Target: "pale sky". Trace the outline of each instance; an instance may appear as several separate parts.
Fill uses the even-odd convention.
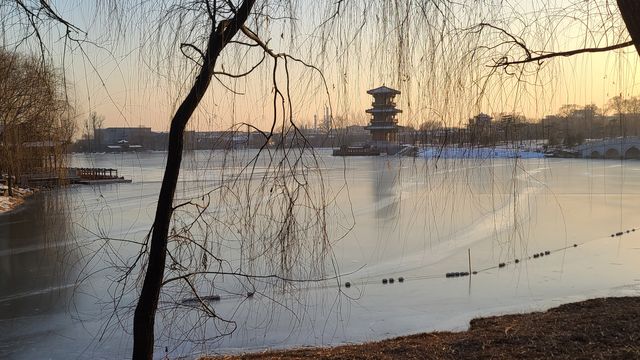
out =
[[[363,124],[368,120],[364,111],[372,102],[365,90],[385,84],[403,91],[397,100],[404,113],[399,116],[400,124],[416,126],[427,120],[439,120],[449,125],[460,125],[474,113],[517,112],[534,119],[555,112],[563,104],[595,104],[602,107],[611,96],[639,96],[638,56],[633,48],[601,54],[589,54],[551,60],[539,71],[531,71],[520,80],[500,70],[490,77],[487,65],[496,55],[469,52],[479,46],[493,46],[504,40],[496,31],[474,36],[468,34],[469,27],[482,21],[496,24],[522,36],[532,49],[552,51],[573,49],[582,46],[603,46],[629,40],[618,14],[602,10],[606,1],[512,1],[515,5],[482,9],[452,9],[447,25],[435,14],[420,18],[418,0],[401,2],[406,8],[398,9],[389,1],[354,0],[341,13],[341,19],[323,32],[318,27],[332,11],[333,0],[301,0],[293,10],[295,21],[272,22],[268,29],[260,28],[260,35],[276,52],[288,52],[322,70],[329,88],[328,97],[319,73],[289,60],[291,100],[296,123],[311,125],[315,113],[321,118],[324,104],[331,104],[334,116],[345,117],[349,122]],[[96,44],[83,44],[84,53],[76,48],[67,49],[63,62],[57,33],[51,30],[46,40],[51,42],[52,56],[57,65],[64,68],[76,106],[82,119],[91,110],[105,116],[105,126],[150,126],[155,130],[166,131],[177,101],[185,94],[191,79],[187,71],[194,68],[164,36],[162,41],[155,37],[157,22],[143,23],[143,19],[156,19],[161,12],[148,11],[144,14],[122,8],[128,17],[114,21],[115,13],[105,17],[103,9],[96,10],[89,0],[52,1],[62,14],[88,34],[87,38]],[[215,80],[190,127],[201,130],[227,129],[233,123],[248,122],[267,130],[273,117],[272,61],[266,60],[256,72],[244,79],[223,79],[226,85],[242,95],[235,95]],[[260,51],[254,50],[248,54],[230,45],[216,67],[236,73],[249,69],[260,57]],[[284,91],[284,62],[280,61],[277,79]],[[170,40],[174,42],[194,41],[186,36]],[[123,30],[117,37],[113,35],[115,23]],[[509,54],[518,55],[517,49],[510,49]],[[295,26],[293,42],[291,24]]]

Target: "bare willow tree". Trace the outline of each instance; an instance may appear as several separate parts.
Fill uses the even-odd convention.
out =
[[[98,7],[99,11],[113,15],[118,33],[123,37],[141,18],[155,36],[143,37],[142,42],[153,42],[156,53],[181,54],[182,67],[170,62],[168,72],[181,67],[179,90],[186,89],[171,120],[167,160],[150,236],[138,244],[141,250],[131,261],[118,265],[123,271],[121,293],[126,292],[126,278],[144,263],[143,282],[134,315],[134,359],[151,359],[154,349],[156,316],[163,290],[179,282],[183,282],[179,295],[187,288],[199,309],[211,319],[222,318],[208,303],[212,296],[201,289],[219,276],[228,275],[240,279],[268,279],[289,282],[303,280],[293,269],[303,259],[323,260],[329,255],[329,243],[326,231],[326,195],[322,186],[315,189],[310,185],[310,174],[320,177],[316,158],[309,159],[286,144],[306,144],[294,120],[293,102],[296,97],[304,98],[304,86],[292,93],[289,80],[291,72],[308,72],[320,80],[319,94],[326,96],[332,91],[347,95],[346,84],[361,72],[376,73],[373,77],[387,79],[404,90],[407,99],[424,99],[411,114],[436,116],[438,122],[461,117],[468,109],[456,106],[456,96],[471,87],[477,90],[472,96],[479,98],[486,94],[486,82],[503,69],[507,76],[522,79],[523,65],[538,65],[550,58],[592,52],[610,51],[638,44],[638,4],[634,1],[617,0],[618,10],[633,41],[626,39],[627,32],[601,30],[603,46],[590,45],[574,50],[535,49],[522,38],[528,33],[525,27],[506,28],[509,19],[495,20],[504,8],[517,7],[518,1],[486,1],[463,4],[450,1],[340,1],[310,4],[299,1],[258,0],[229,1],[205,0],[184,0],[165,4],[159,1],[128,6],[114,1]],[[182,165],[185,129],[203,101],[207,102],[212,80],[234,96],[241,95],[230,83],[250,75],[261,68],[271,92],[271,128],[261,132],[266,147],[276,130],[281,132],[281,155],[275,155],[268,150],[263,174],[256,171],[261,165],[259,156],[252,158],[236,172],[224,173],[230,179],[196,197],[176,201],[176,191]],[[84,34],[64,19],[45,1],[15,0],[3,5],[23,21],[15,22],[32,31],[26,33],[38,39],[42,52],[46,53],[40,25],[45,21],[59,22],[66,35]],[[249,258],[258,253],[279,266],[279,270],[259,275],[244,266],[233,266],[212,249],[211,237],[226,239],[230,232],[240,244],[239,248]],[[304,58],[273,50],[272,42],[264,34],[277,33],[282,41],[297,37],[298,17],[302,11],[319,15],[308,38],[317,38],[300,47]],[[605,27],[619,18],[608,4],[600,3]],[[224,222],[208,212],[227,208]],[[349,96],[341,96],[337,107],[350,108]],[[533,18],[521,18],[519,24],[534,22],[541,17],[535,14]],[[491,68],[489,75],[477,69],[488,64]],[[318,271],[315,278],[323,278],[323,271]],[[259,179],[257,185],[247,181],[255,178]],[[376,67],[379,63],[388,64],[385,68]],[[223,69],[221,58],[229,66]],[[305,70],[293,69],[294,64]]]
[[[149,359],[153,358],[155,315],[163,281],[166,262],[168,239],[172,214],[174,210],[173,202],[182,159],[184,132],[188,122],[204,95],[211,81],[216,63],[221,52],[241,29],[248,18],[255,3],[255,0],[249,0],[241,3],[238,8],[232,7],[220,8],[218,3],[214,2],[213,6],[208,1],[204,4],[210,17],[211,23],[211,31],[204,51],[198,50],[195,46],[191,45],[201,56],[201,66],[194,83],[189,93],[177,110],[171,122],[169,136],[168,156],[159,196],[150,243],[149,257],[143,285],[135,312],[134,323],[134,340],[133,359]]]
[[[252,0],[238,2],[197,0],[136,5],[131,9],[118,2],[105,4],[99,10],[114,14],[123,11],[117,18],[122,28],[114,30],[116,37],[125,36],[129,23],[129,10],[138,11],[142,18],[155,11],[161,14],[158,24],[153,25],[159,42],[185,36],[178,44],[169,43],[168,48],[179,49],[191,68],[185,72],[194,80],[171,120],[167,161],[150,236],[139,243],[140,252],[129,262],[123,261],[113,265],[124,272],[116,282],[121,285],[118,297],[130,290],[128,279],[131,274],[141,274],[143,281],[134,316],[134,358],[152,358],[155,338],[154,326],[161,290],[177,282],[184,282],[180,289],[187,288],[201,311],[212,319],[223,319],[208,305],[211,295],[204,296],[198,286],[209,277],[227,275],[242,279],[288,283],[307,281],[301,274],[305,272],[322,276],[324,271],[315,271],[329,252],[325,224],[323,187],[311,188],[309,175],[320,167],[315,156],[306,157],[309,147],[292,118],[289,73],[293,62],[320,75],[318,69],[291,55],[273,52],[257,33],[279,18],[293,21],[286,13],[291,4],[267,1],[258,4]],[[273,119],[270,130],[262,131],[250,124],[245,124],[263,135],[263,148],[235,174],[221,174],[231,179],[199,197],[175,205],[175,196],[183,155],[185,127],[207,92],[212,78],[234,93],[221,79],[235,79],[248,76],[265,61],[270,58],[272,76],[269,80],[273,88]],[[77,40],[85,34],[61,17],[49,2],[16,0],[2,5],[0,12],[11,15],[17,29],[13,32],[15,47],[34,39],[44,60],[50,53],[41,28],[54,23],[61,23],[65,41],[73,42],[81,52],[88,43],[85,39]],[[254,264],[259,257],[266,267],[242,264],[232,266],[214,250],[220,240],[208,241],[215,234],[224,239],[225,234],[218,234],[218,228],[238,230],[242,256]],[[254,65],[237,73],[230,72],[247,64],[243,61],[233,60],[231,70],[215,69],[222,52],[230,43],[241,50],[234,51],[241,58],[256,50],[261,54]],[[275,137],[276,125],[280,131],[279,148],[283,152],[276,154],[266,148]],[[226,207],[236,207],[226,213],[229,220],[221,221],[219,216],[205,214],[207,210],[215,212]],[[175,213],[184,209],[184,219],[174,217]],[[246,296],[251,296],[256,290],[251,286]],[[177,299],[177,306],[190,302]],[[258,186],[251,184],[253,178],[258,178]],[[221,193],[211,207],[211,199]],[[172,276],[165,275],[168,265]],[[242,32],[242,40],[233,39]],[[142,263],[146,271],[137,269]],[[105,242],[117,240],[105,238]]]
[[[181,161],[183,134],[188,121],[195,110],[214,76],[238,77],[250,73],[260,62],[243,74],[232,74],[215,70],[217,60],[226,46],[232,43],[262,49],[263,55],[273,60],[273,70],[275,74],[279,61],[283,62],[286,75],[289,71],[289,62],[298,62],[310,67],[305,62],[289,55],[272,51],[267,42],[261,39],[259,31],[251,29],[250,24],[268,13],[265,8],[272,6],[292,6],[275,2],[261,2],[256,10],[256,1],[246,0],[235,5],[228,2],[190,2],[189,6],[201,7],[209,17],[209,33],[205,48],[201,49],[192,43],[183,43],[179,46],[186,56],[193,56],[199,70],[189,93],[178,108],[171,123],[169,153],[150,242],[150,250],[144,283],[136,311],[134,322],[134,358],[149,358],[153,352],[154,337],[153,333],[154,319],[162,286],[170,280],[164,278],[171,217],[175,208],[173,202]],[[434,11],[439,11],[445,22],[452,13],[438,8],[438,2],[432,5],[420,2],[404,4],[396,3],[394,5],[376,4],[360,4],[364,10],[361,21],[365,27],[368,15],[390,11],[391,16],[383,16],[383,23],[374,26],[381,26],[384,32],[387,27],[398,35],[393,43],[398,49],[399,58],[394,60],[399,78],[405,76],[412,49],[409,43],[413,26],[420,26],[434,17]],[[505,31],[508,45],[518,47],[526,54],[524,59],[498,61],[494,66],[504,68],[520,63],[540,61],[555,56],[565,56],[585,52],[608,51],[632,44],[634,42],[625,42],[600,48],[585,48],[573,52],[537,53],[529,49],[515,37]],[[330,7],[333,12],[326,18],[326,23],[342,23],[341,17],[358,5],[340,1]],[[620,10],[633,37],[636,12],[634,2],[619,1]],[[291,106],[291,94],[281,92],[274,74],[274,108],[282,101],[281,107]],[[283,220],[280,230],[280,234],[291,232],[289,218],[286,213],[279,216]],[[176,277],[193,287],[189,280],[194,273],[190,272]],[[286,264],[289,247],[283,245],[280,262]],[[410,12],[422,8],[422,20],[411,20],[415,15]],[[288,197],[291,206],[295,206],[297,195]],[[480,23],[480,27],[490,27],[502,32],[502,30],[490,24]],[[233,40],[237,33],[242,33],[244,40]],[[456,6],[443,1],[441,7]],[[323,31],[333,31],[332,27],[322,27]],[[291,120],[289,125],[296,126]],[[295,18],[291,12],[290,19]]]
[[[0,49],[0,107],[0,125],[2,149],[0,156],[0,169],[7,174],[9,194],[12,197],[12,179],[31,172],[45,171],[54,172],[60,169],[64,164],[64,148],[71,140],[74,129],[71,107],[66,98],[64,86],[59,73],[49,64],[42,64],[38,59],[25,55],[13,53]]]
[[[518,66],[530,64],[540,67],[545,64],[547,60],[560,57],[569,57],[583,54],[607,52],[634,46],[640,53],[640,4],[634,1],[617,0],[617,9],[609,2],[601,3],[593,1],[595,9],[587,10],[580,8],[580,3],[571,3],[565,8],[561,10],[554,10],[544,16],[535,13],[533,19],[523,16],[515,27],[521,30],[515,30],[509,29],[500,24],[485,22],[476,25],[471,31],[493,31],[496,35],[496,44],[479,46],[479,50],[494,54],[502,52],[502,56],[496,57],[490,67],[503,69],[510,75],[521,76],[526,74]],[[591,28],[583,24],[582,30],[583,46],[575,49],[536,49],[528,43],[524,37],[531,32],[528,26],[541,26],[553,21],[561,21],[574,16],[579,19],[590,16],[600,16],[602,23]],[[549,42],[556,34],[551,30],[542,35],[542,42]]]
[[[339,30],[338,34],[358,36],[358,27],[343,27],[344,19],[360,21],[360,29],[369,26],[380,29],[383,34],[390,32],[397,36],[389,46],[396,49],[375,57],[378,61],[397,54],[398,58],[391,61],[397,67],[392,70],[400,79],[411,76],[408,72],[412,66],[411,55],[417,48],[411,45],[411,34],[430,20],[437,19],[439,10],[442,21],[450,21],[451,10],[446,8],[456,6],[447,2],[428,4],[422,2],[361,4],[338,2],[329,9],[325,24],[333,25],[320,27],[325,32],[323,39],[330,39],[336,26]],[[241,32],[245,40],[238,40],[239,44],[261,48],[266,56],[274,59],[274,73],[277,68],[278,61],[283,61],[286,69],[289,61],[300,61],[290,56],[275,52],[260,38],[259,33],[245,24],[250,22],[251,8],[257,5],[252,1],[242,1],[236,8],[224,3],[214,6],[218,13],[208,8],[209,2],[203,5],[210,17],[210,34],[206,49],[201,50],[194,44],[183,42],[180,46],[182,51],[199,63],[199,73],[191,90],[200,95],[213,76],[231,76],[223,71],[215,72],[215,62],[224,46],[235,42],[232,38],[235,34]],[[153,339],[150,332],[161,286],[171,279],[163,280],[162,272],[164,268],[173,197],[179,166],[169,165],[166,172],[151,240],[151,248],[147,273],[140,302],[136,310],[136,334],[143,333],[145,340],[135,345],[134,354],[148,354],[152,351]],[[492,65],[496,68],[506,68],[520,64],[538,62],[553,57],[600,51],[609,51],[632,45],[629,41],[598,47],[586,47],[578,50],[562,51],[532,50],[509,32],[489,23],[481,22],[478,27],[492,29],[506,37],[500,49],[509,47],[508,56],[514,56],[513,50],[518,49],[524,53],[524,58],[514,59],[500,58]],[[183,105],[190,109],[195,109],[194,99],[199,97],[190,94],[177,111],[172,124],[172,133],[182,134],[186,124]],[[619,2],[619,8],[633,38],[632,26],[635,20],[632,2]],[[176,146],[170,146],[169,155],[179,164],[180,139],[175,139]],[[276,87],[274,91],[274,107],[287,96]],[[264,14],[265,6],[286,6],[276,2],[263,4],[255,14],[257,18]],[[379,16],[380,22],[373,25],[367,22],[376,15],[387,12],[390,16]],[[175,278],[187,281],[193,272]],[[353,14],[354,9],[364,9],[360,16]],[[365,40],[360,39],[357,43],[369,45]],[[414,10],[422,10],[423,14],[415,15]],[[470,30],[461,36],[467,36],[475,30]],[[427,69],[439,69],[435,66],[426,66]],[[287,229],[288,224],[285,219],[283,229]],[[433,40],[433,44],[443,44],[437,40]],[[442,57],[452,52],[441,52]],[[328,42],[322,44],[325,48],[330,46]],[[167,190],[170,196],[163,197]],[[222,21],[218,14],[224,14]],[[440,30],[447,27],[435,27]],[[177,120],[178,127],[173,126]],[[349,66],[345,61],[345,69]]]

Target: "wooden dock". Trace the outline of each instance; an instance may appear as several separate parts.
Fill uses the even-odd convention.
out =
[[[118,174],[118,170],[111,168],[63,168],[56,171],[46,171],[34,172],[29,174],[25,174],[20,177],[20,183],[27,186],[40,186],[51,187],[72,184],[92,185],[99,184],[132,183],[132,179],[126,179]]]
[[[86,185],[108,184],[123,183],[131,183],[132,179],[126,179],[123,177],[118,175],[118,170],[111,168],[70,168],[70,173],[74,173],[76,179],[74,183]]]
[[[76,184],[89,185],[109,184],[122,183],[130,183],[133,181],[130,179],[119,178],[115,178],[113,179],[104,179],[82,180],[78,180],[75,182]]]

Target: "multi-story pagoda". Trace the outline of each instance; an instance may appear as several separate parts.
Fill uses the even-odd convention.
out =
[[[366,92],[374,97],[374,101],[371,108],[365,111],[372,115],[369,125],[365,129],[370,131],[373,142],[395,142],[397,138],[398,127],[397,123],[396,114],[403,112],[396,108],[396,104],[394,101],[395,96],[400,94],[400,91],[384,86],[376,88]]]

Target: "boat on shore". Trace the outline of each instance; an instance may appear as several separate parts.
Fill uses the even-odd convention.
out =
[[[333,149],[333,156],[379,156],[381,153],[379,149],[368,145],[358,146],[351,146],[343,145],[338,149]]]

